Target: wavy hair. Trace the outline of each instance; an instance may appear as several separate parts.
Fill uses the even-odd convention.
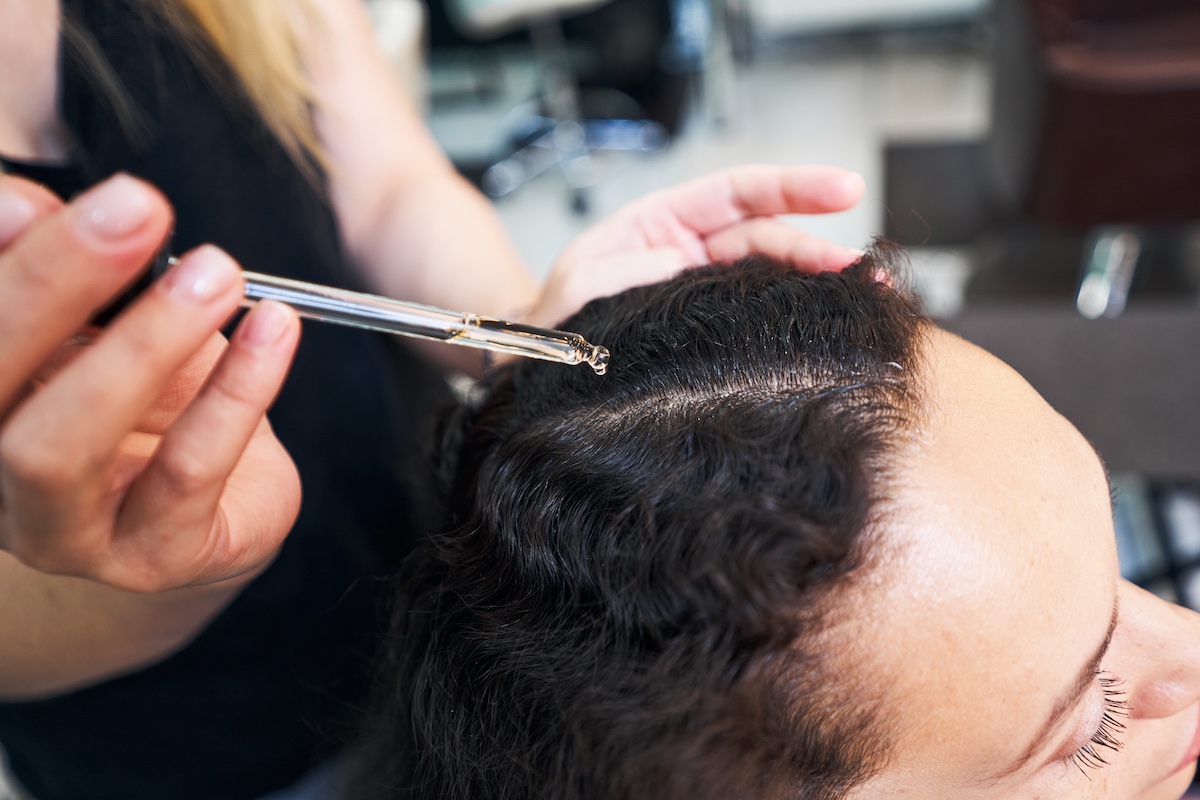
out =
[[[533,362],[514,364],[492,379],[444,425],[447,525],[411,559],[401,579],[369,744],[369,764],[354,797],[382,798],[611,800],[615,798],[835,798],[872,773],[888,754],[888,727],[876,689],[847,667],[850,655],[828,631],[847,591],[870,564],[887,491],[889,453],[910,428],[918,400],[913,378],[923,317],[910,297],[878,279],[888,254],[877,246],[860,263],[840,273],[805,274],[762,259],[690,270],[675,279],[592,302],[563,325],[611,348],[609,375]]]

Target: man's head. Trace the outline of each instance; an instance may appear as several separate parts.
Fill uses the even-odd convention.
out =
[[[845,272],[804,275],[768,262],[705,268],[591,304],[565,324],[613,350],[609,375],[530,362],[512,365],[446,428],[449,525],[426,544],[403,578],[374,757],[376,795],[457,798],[955,798],[1037,797],[1174,800],[1186,786],[1200,745],[1200,625],[1196,617],[1118,581],[1104,469],[1084,438],[1012,371],[982,351],[932,326],[904,293],[877,279],[886,266],[876,251]]]
[[[771,263],[747,262],[734,268],[710,267],[592,303],[565,325],[612,350],[608,376],[536,363],[519,363],[485,388],[482,398],[451,427],[463,436],[449,482],[453,530],[431,542],[405,583],[406,605],[400,619],[405,681],[416,687],[408,713],[416,782],[438,797],[726,797],[805,784],[811,797],[824,797],[867,774],[884,749],[870,687],[831,679],[844,668],[821,637],[831,610],[866,561],[893,444],[909,427],[915,403],[915,356],[923,319],[909,299],[878,280],[876,263],[809,277]]]

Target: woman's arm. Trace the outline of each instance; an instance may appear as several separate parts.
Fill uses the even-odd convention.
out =
[[[315,17],[303,30],[308,69],[316,92],[318,132],[327,156],[333,203],[348,252],[375,292],[406,300],[493,316],[506,316],[535,303],[537,287],[487,199],[459,175],[438,146],[375,43],[372,27],[361,0],[314,0]],[[435,345],[425,350],[441,362],[469,369],[479,361],[477,352]]]

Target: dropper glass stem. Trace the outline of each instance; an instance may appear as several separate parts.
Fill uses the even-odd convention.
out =
[[[591,344],[578,334],[529,326],[463,313],[305,282],[245,271],[243,275],[245,286],[244,308],[252,306],[261,300],[275,300],[293,307],[301,317],[399,335],[433,340],[571,365],[586,363],[598,374],[604,374],[609,360],[607,348]]]

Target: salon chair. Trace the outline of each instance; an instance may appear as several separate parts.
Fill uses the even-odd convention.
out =
[[[1077,305],[1084,316],[1113,316],[1123,309],[1130,279],[1148,233],[1157,227],[1200,219],[1200,5],[1194,0],[1000,0],[997,4],[997,49],[993,133],[985,153],[985,168],[1000,205],[1019,209],[1042,223],[1089,232]]]
[[[631,99],[621,95],[612,103],[615,92],[607,90],[608,106],[622,108],[627,114],[590,119],[585,111],[589,110],[576,82],[560,20],[598,8],[611,0],[446,0],[448,15],[465,37],[479,41],[490,40],[526,28],[530,34],[539,76],[538,98],[511,114],[510,138],[516,145],[515,151],[487,168],[482,177],[482,187],[493,199],[506,196],[542,173],[557,167],[567,185],[571,207],[580,214],[588,209],[587,189],[597,180],[593,154],[602,151],[657,152],[667,144],[667,133],[660,124],[639,118],[639,108]]]

